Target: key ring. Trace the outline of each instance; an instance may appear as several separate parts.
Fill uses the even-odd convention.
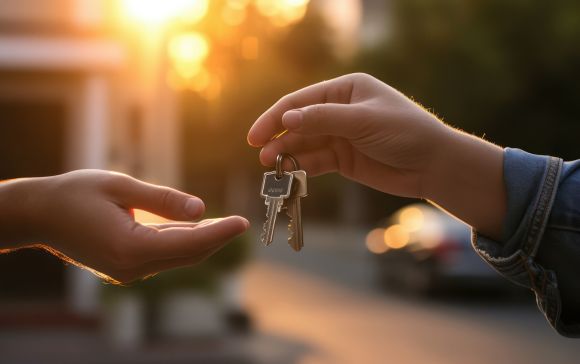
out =
[[[287,158],[291,160],[293,164],[294,168],[294,170],[299,170],[300,168],[297,159],[290,154],[286,153],[280,153],[282,154],[278,154],[276,161],[276,179],[279,179],[283,177],[283,172],[282,166],[284,158]]]

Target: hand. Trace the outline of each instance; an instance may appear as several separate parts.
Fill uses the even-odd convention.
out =
[[[384,192],[409,197],[422,197],[424,175],[437,157],[437,146],[443,143],[448,133],[447,128],[433,115],[394,89],[367,74],[352,74],[307,87],[284,97],[257,119],[249,133],[248,140],[251,145],[264,147],[260,155],[263,164],[272,166],[278,153],[287,152],[297,157],[302,167],[311,175],[318,175],[330,172],[337,172],[344,176]],[[287,133],[275,139],[270,140],[286,128]]]
[[[366,74],[351,74],[310,86],[285,96],[259,117],[249,131],[248,142],[254,146],[263,146],[259,159],[264,165],[271,166],[280,152],[292,153],[311,176],[334,172],[384,192],[401,196],[431,199],[465,221],[493,237],[500,235],[502,218],[505,213],[505,194],[502,177],[503,152],[499,147],[451,128],[440,121],[434,115],[393,88]]]
[[[223,247],[230,239],[246,230],[249,224],[245,219],[236,216],[199,222],[180,222],[146,226],[135,221],[132,212],[133,208],[142,209],[173,220],[191,221],[201,217],[205,208],[203,202],[199,199],[173,189],[145,183],[123,174],[94,170],[82,170],[51,177],[16,180],[0,187],[9,188],[13,197],[20,196],[17,220],[11,229],[4,229],[15,243],[7,248],[29,247],[33,241],[42,241],[42,246],[64,259],[89,268],[116,281],[125,283],[175,267],[196,264]],[[0,238],[4,226],[0,222]],[[2,205],[2,210],[11,205]]]

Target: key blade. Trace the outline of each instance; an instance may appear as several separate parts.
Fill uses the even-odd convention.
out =
[[[300,201],[300,197],[292,197],[288,202],[288,207],[286,213],[289,217],[288,232],[289,235],[288,240],[289,245],[297,252],[300,251],[303,246],[303,237],[301,220]]]
[[[269,237],[270,217],[272,214],[272,210],[274,207],[270,200],[266,199],[265,203],[267,207],[266,214],[266,219],[263,225],[263,227],[261,235],[260,240],[263,244],[267,246],[271,243],[271,241]]]
[[[296,237],[295,239],[296,233],[295,234],[294,216],[294,212],[292,207],[293,203],[291,203],[287,206],[286,213],[289,219],[288,224],[288,243],[292,248],[293,250],[297,251],[301,250],[300,249],[296,243]]]
[[[266,201],[267,201],[268,206],[266,220],[262,237],[262,242],[267,246],[271,244],[273,240],[274,231],[277,215],[280,212],[283,200],[279,198],[273,198],[267,197]]]
[[[303,228],[302,224],[301,205],[301,198],[299,197],[293,201],[293,210],[295,211],[293,220],[294,224],[294,240],[295,238],[297,248],[294,250],[298,251],[304,246],[303,239]]]

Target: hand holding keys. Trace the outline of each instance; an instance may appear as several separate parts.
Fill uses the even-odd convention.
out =
[[[297,160],[289,154],[278,154],[276,162],[276,170],[271,172],[264,173],[261,191],[261,196],[265,199],[265,203],[267,207],[266,220],[264,224],[261,240],[263,244],[268,245],[272,244],[277,215],[282,209],[286,209],[286,213],[289,218],[289,222],[288,226],[289,232],[288,242],[295,251],[299,251],[303,246],[303,236],[301,214],[301,198],[307,197],[307,177],[306,172],[300,169]],[[295,170],[285,173],[282,169],[282,164],[285,158],[291,159]]]

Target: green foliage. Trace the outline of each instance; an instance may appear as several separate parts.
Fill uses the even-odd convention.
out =
[[[578,158],[576,135],[580,135],[578,100],[580,93],[580,2],[568,0],[545,2],[526,0],[496,0],[474,1],[444,0],[393,0],[391,36],[384,43],[362,55],[356,65],[356,69],[370,73],[400,89],[434,111],[449,123],[504,145],[519,147],[536,153],[555,154],[571,159]]]

